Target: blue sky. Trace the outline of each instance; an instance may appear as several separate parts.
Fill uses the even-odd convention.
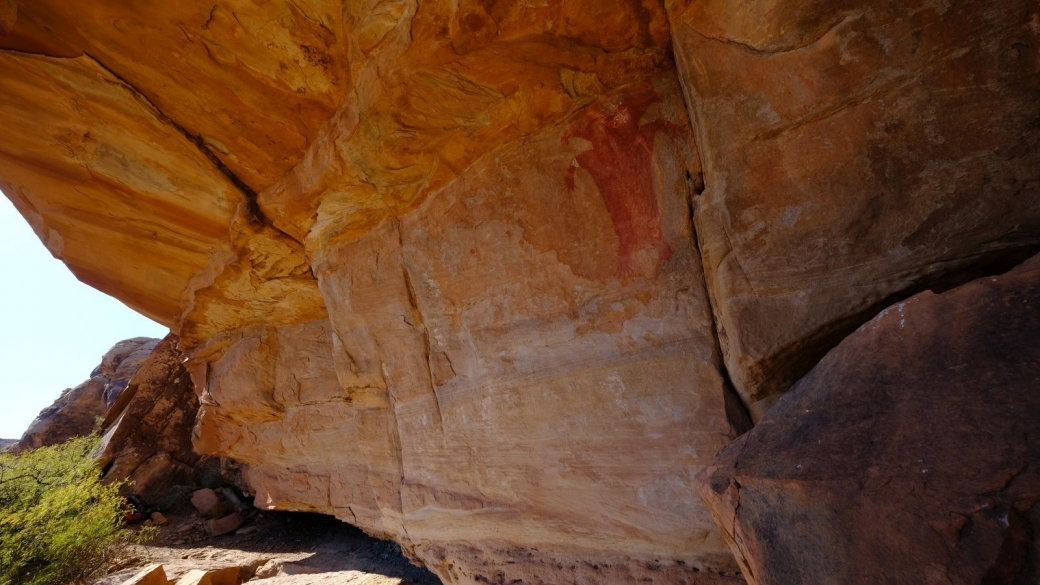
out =
[[[79,282],[62,262],[53,258],[5,196],[0,195],[0,373],[0,438],[19,438],[40,410],[54,401],[65,388],[74,386],[85,380],[107,350],[119,340],[137,336],[162,337],[168,332],[166,328],[138,314],[118,301]]]

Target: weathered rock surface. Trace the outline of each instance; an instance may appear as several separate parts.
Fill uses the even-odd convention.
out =
[[[220,332],[250,325],[274,326],[324,318],[322,301],[298,241],[360,235],[421,203],[489,150],[562,120],[596,96],[670,68],[667,18],[662,5],[637,0],[548,2],[537,8],[467,2],[392,0],[348,3],[325,1],[262,4],[245,0],[140,7],[109,3],[89,7],[50,1],[20,3],[16,25],[0,41],[0,104],[0,125],[30,139],[0,145],[0,185],[48,246],[81,279],[178,331],[187,346],[203,342]]]
[[[238,458],[261,506],[329,512],[380,536],[392,537],[448,582],[733,582],[734,564],[691,479],[743,427],[726,376],[757,417],[836,342],[882,307],[923,287],[958,283],[1040,246],[1038,11],[1028,0],[988,0],[969,6],[919,0],[899,6],[874,0],[726,3],[715,0],[550,0],[531,4],[489,0],[214,1],[138,4],[0,0],[0,124],[0,185],[47,245],[78,277],[170,327],[178,336],[202,404],[194,442],[199,451]]]
[[[889,308],[846,339],[766,415],[758,426],[725,449],[701,479],[701,491],[729,538],[749,582],[762,585],[883,583],[1023,585],[1040,581],[1040,437],[1036,432],[1040,407],[1040,255],[1007,275],[979,280],[941,295],[923,293]]]
[[[170,487],[175,485],[190,486],[194,484],[195,467],[200,458],[193,450],[191,438],[199,405],[190,376],[182,363],[182,356],[177,347],[177,336],[169,335],[157,344],[131,379],[127,388],[109,411],[105,422],[99,464],[105,471],[105,479],[130,481],[131,490],[154,502]]]
[[[423,207],[362,237],[326,248],[315,270],[332,319],[246,332],[196,353],[193,374],[203,393],[197,447],[248,463],[257,505],[332,513],[380,536],[395,538],[449,583],[521,578],[527,582],[613,582],[656,577],[694,582],[725,582],[733,568],[707,512],[693,495],[692,476],[734,435],[725,416],[722,381],[687,210],[689,190],[685,175],[695,160],[687,144],[688,126],[675,80],[664,77],[607,95],[555,128],[489,154]]]
[[[74,388],[66,389],[54,403],[43,410],[31,424],[18,443],[18,449],[22,450],[63,443],[71,437],[87,435],[98,428],[98,419],[106,416],[110,408],[125,390],[131,378],[141,366],[159,341],[151,338],[133,338],[117,343],[104,355],[100,364],[91,374],[91,378]]]
[[[815,1],[757,0],[736,4],[719,0],[669,0],[678,66],[696,126],[706,189],[697,202],[697,231],[727,367],[736,387],[757,416],[849,332],[885,306],[924,288],[967,282],[990,264],[1029,257],[1040,242],[1040,8],[1033,0],[994,0],[970,3],[918,0],[895,4],[880,0]]]

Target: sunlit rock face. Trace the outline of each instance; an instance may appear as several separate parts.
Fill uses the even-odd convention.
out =
[[[659,574],[678,580],[726,582],[712,572],[733,571],[709,515],[692,493],[692,475],[734,436],[727,421],[710,314],[692,236],[687,173],[697,171],[684,109],[674,78],[665,75],[606,95],[555,127],[491,152],[417,209],[352,241],[338,240],[322,249],[314,268],[329,311],[329,320],[253,331],[215,343],[219,356],[195,376],[209,381],[199,428],[202,448],[247,462],[259,503],[332,513],[377,534],[394,538],[449,582],[478,582],[502,574],[532,582],[637,580]]]
[[[261,506],[326,512],[396,541],[449,583],[740,582],[735,564],[691,480],[746,424],[745,404],[756,417],[844,335],[890,300],[1014,263],[1039,243],[1037,12],[1023,0],[899,8],[870,0],[813,3],[626,0],[550,0],[534,3],[482,0],[246,1],[139,3],[0,2],[0,185],[47,245],[81,279],[173,328],[202,404],[194,439],[196,450],[240,459]]]

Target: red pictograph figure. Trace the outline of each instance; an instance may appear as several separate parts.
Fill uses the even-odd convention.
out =
[[[565,145],[574,137],[582,138],[591,142],[591,148],[577,155],[568,170],[566,177],[567,188],[572,192],[575,187],[575,173],[579,167],[588,172],[601,194],[619,240],[619,276],[624,279],[636,276],[652,276],[659,266],[671,258],[672,250],[662,234],[662,214],[654,189],[652,173],[652,153],[655,136],[660,131],[676,137],[681,131],[681,127],[665,120],[658,120],[643,124],[639,122],[651,105],[661,98],[648,86],[641,90],[592,104],[582,118],[574,122],[562,139]]]

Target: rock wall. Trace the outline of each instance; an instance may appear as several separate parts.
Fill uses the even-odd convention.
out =
[[[969,4],[920,0],[896,4],[875,0],[813,1],[757,0],[736,5],[718,0],[669,1],[678,67],[695,121],[707,188],[697,204],[697,230],[726,364],[735,386],[757,417],[844,337],[883,308],[924,288],[946,288],[1013,265],[1034,254],[1040,241],[1040,76],[1040,10],[1031,0],[1003,0]]]
[[[1028,0],[986,0],[971,6],[921,0],[898,6],[876,0],[721,2],[717,0],[550,0],[534,4],[490,0],[196,1],[151,5],[0,1],[0,125],[16,138],[0,142],[0,185],[47,245],[81,279],[169,326],[178,334],[201,404],[194,446],[247,463],[246,477],[262,505],[330,513],[400,543],[447,582],[735,582],[737,566],[693,486],[693,476],[769,407],[839,341],[889,303],[1005,270],[1040,247],[1038,10]]]
[[[693,473],[734,436],[726,417],[719,363],[690,223],[687,172],[695,163],[677,83],[667,76],[608,94],[556,127],[490,153],[420,208],[353,241],[328,246],[314,267],[331,319],[243,334],[195,374],[207,382],[199,424],[200,448],[248,463],[258,502],[277,507],[331,512],[376,534],[395,538],[448,582],[480,582],[501,575],[530,582],[618,582],[662,575],[699,582],[726,582],[709,574],[734,571],[704,506],[691,496]]]
[[[118,342],[102,357],[102,361],[94,370],[88,380],[73,388],[66,389],[54,403],[42,410],[18,442],[17,451],[62,443],[75,436],[85,436],[100,428],[99,421],[105,417],[127,387],[131,379],[152,352],[159,340],[148,338],[133,338]]]

